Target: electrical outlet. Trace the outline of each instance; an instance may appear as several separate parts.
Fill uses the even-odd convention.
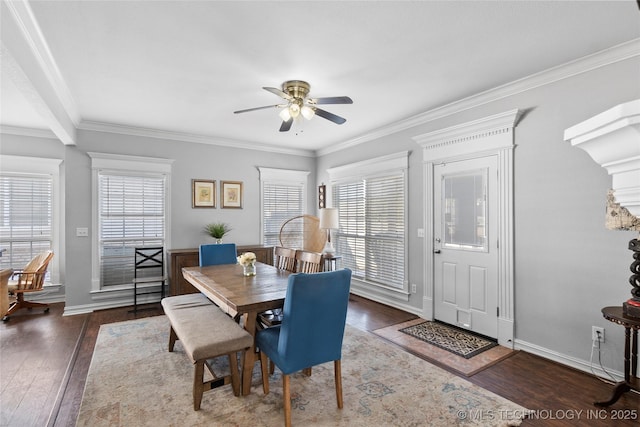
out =
[[[411,293],[415,293],[417,292],[417,288],[416,284],[411,284]]]
[[[605,339],[605,329],[602,327],[592,326],[592,341],[597,342],[604,343]]]

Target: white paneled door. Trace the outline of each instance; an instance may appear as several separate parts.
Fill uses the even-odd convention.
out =
[[[448,162],[434,165],[434,318],[494,338],[498,336],[498,236],[497,223],[498,201],[497,192],[498,180],[496,155],[472,159]]]

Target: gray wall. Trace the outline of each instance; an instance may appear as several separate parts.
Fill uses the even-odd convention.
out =
[[[409,282],[417,284],[418,293],[411,295],[410,302],[394,305],[415,312],[421,312],[424,289],[424,239],[417,237],[416,230],[424,227],[424,172],[421,148],[410,137],[517,108],[526,112],[515,129],[514,175],[515,199],[515,304],[516,346],[582,368],[587,367],[591,349],[591,325],[606,327],[604,364],[618,371],[622,371],[623,329],[602,319],[600,308],[619,304],[630,297],[628,280],[631,252],[627,250],[627,242],[636,236],[634,232],[607,231],[604,226],[605,198],[612,178],[584,152],[562,140],[565,129],[617,104],[640,97],[640,59],[634,58],[607,66],[436,120],[379,139],[314,158],[107,133],[79,131],[77,146],[66,147],[56,141],[2,134],[1,153],[63,158],[64,242],[65,253],[60,254],[62,279],[67,307],[91,307],[91,239],[75,237],[76,227],[91,227],[91,169],[87,151],[158,157],[175,159],[172,176],[171,248],[194,247],[208,239],[200,230],[205,223],[218,220],[228,222],[234,229],[228,239],[239,244],[259,243],[259,178],[257,166],[310,170],[308,212],[316,212],[316,185],[321,182],[328,183],[327,168],[404,150],[411,150],[409,174]],[[191,178],[243,181],[245,193],[243,210],[191,209]]]
[[[603,306],[619,305],[631,296],[629,284],[631,253],[627,248],[628,242],[638,233],[606,230],[604,224],[606,194],[611,185],[611,177],[583,151],[563,140],[564,130],[618,104],[640,98],[640,59],[635,58],[610,65],[452,115],[373,141],[318,157],[318,182],[329,181],[325,169],[404,150],[411,150],[409,178],[409,282],[417,284],[418,293],[411,295],[408,310],[421,311],[425,284],[423,239],[417,237],[417,228],[424,228],[424,173],[422,148],[411,137],[518,108],[525,111],[515,129],[514,171],[515,273],[515,328],[516,346],[584,369],[591,355],[591,325],[606,327],[603,359],[606,364],[622,372],[623,348],[623,329],[603,319],[600,311]],[[382,296],[372,294],[375,299],[384,300]]]
[[[119,305],[132,304],[132,296],[91,295],[91,238],[75,236],[77,227],[88,227],[92,234],[91,187],[91,159],[86,152],[96,152],[173,159],[171,182],[171,229],[167,247],[173,248],[193,248],[203,243],[212,243],[212,239],[201,231],[208,222],[221,221],[228,223],[233,229],[225,240],[239,245],[260,243],[260,188],[258,167],[264,167],[303,170],[310,172],[308,182],[311,193],[307,201],[307,211],[315,214],[315,161],[314,157],[268,153],[263,151],[240,149],[204,144],[180,142],[151,138],[80,130],[78,134],[78,144],[74,146],[63,146],[59,141],[3,134],[0,154],[8,154],[58,158],[63,159],[63,243],[64,253],[58,254],[61,270],[61,281],[64,285],[59,295],[47,294],[49,300],[65,300],[65,312],[74,313]],[[192,178],[216,180],[217,190],[221,180],[242,181],[244,190],[243,209],[221,209],[219,205],[214,209],[192,209],[191,182]]]

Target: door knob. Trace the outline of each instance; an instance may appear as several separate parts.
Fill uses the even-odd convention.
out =
[[[437,249],[433,251],[435,254],[440,254],[441,252],[441,250],[439,249]]]

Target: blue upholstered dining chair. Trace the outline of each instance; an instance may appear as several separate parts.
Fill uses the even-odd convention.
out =
[[[338,409],[343,407],[341,375],[341,352],[346,319],[351,277],[351,270],[343,269],[335,271],[308,274],[298,273],[290,275],[283,310],[283,319],[281,324],[261,330],[256,333],[256,345],[260,351],[260,355],[264,394],[269,394],[268,377],[268,358],[283,372],[283,390],[285,425],[291,426],[290,378],[290,374],[330,361],[334,362],[336,394]]]
[[[233,243],[226,243],[224,244],[204,244],[199,246],[199,266],[203,266],[225,264],[233,264],[237,263],[237,258],[236,245]]]

